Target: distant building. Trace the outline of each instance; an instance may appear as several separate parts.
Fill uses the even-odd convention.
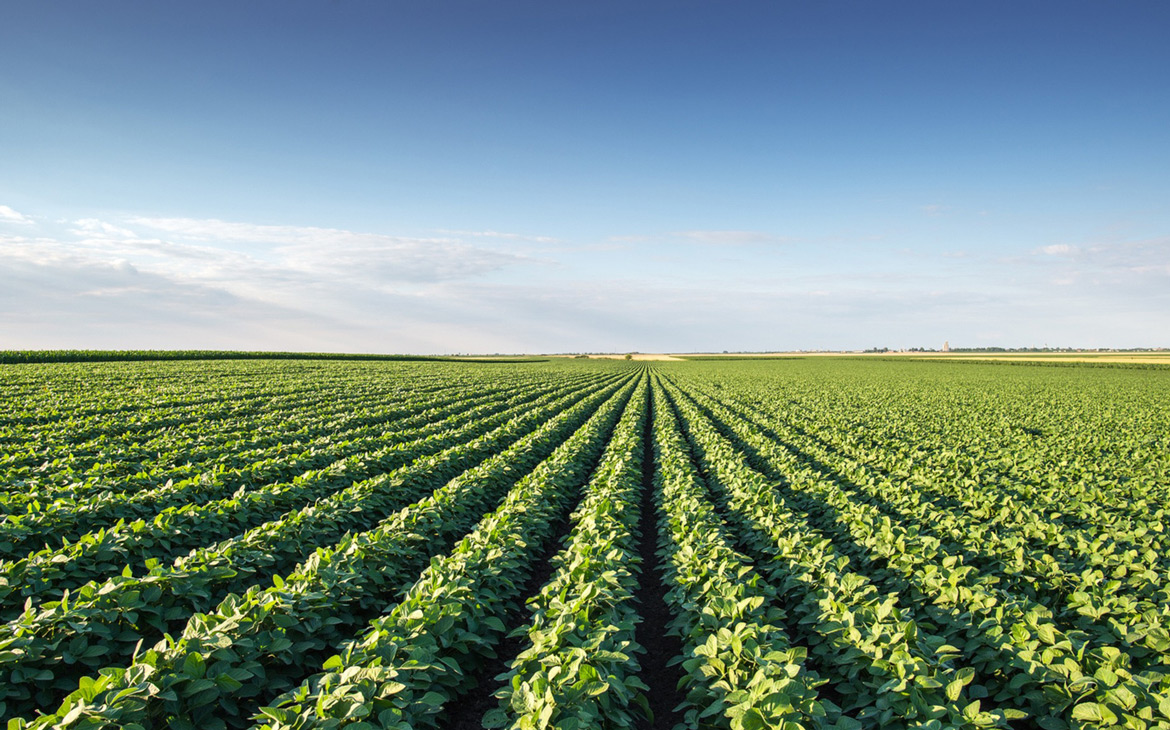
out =
[[[942,348],[942,352],[949,352],[950,350],[949,345],[949,341],[944,341],[944,344]]]

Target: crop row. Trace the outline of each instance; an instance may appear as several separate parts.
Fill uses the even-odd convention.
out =
[[[331,411],[339,413],[394,402],[407,405],[434,397],[459,398],[522,384],[526,378],[510,384],[498,381],[489,384],[472,378],[432,375],[360,381],[325,378],[315,382],[293,381],[292,387],[275,387],[269,378],[246,382],[234,392],[220,385],[217,395],[189,407],[167,402],[147,407],[137,387],[132,393],[137,397],[105,418],[75,414],[49,429],[23,430],[23,437],[10,433],[0,436],[5,448],[0,460],[0,485],[22,482],[22,486],[65,486],[72,479],[83,482],[133,475],[137,471],[158,472],[170,461],[179,460],[176,467],[198,458],[217,455],[214,445],[249,438],[260,428],[278,432],[297,432],[297,418],[316,418]],[[117,389],[101,393],[106,398],[115,396]]]
[[[561,551],[553,559],[554,574],[528,602],[531,619],[514,633],[525,642],[511,663],[508,671],[496,679],[503,683],[494,694],[499,704],[480,719],[484,727],[520,728],[550,726],[569,729],[636,727],[648,708],[637,655],[644,651],[635,639],[640,618],[634,601],[640,573],[650,566],[640,566],[637,550],[643,471],[645,432],[649,425],[649,379],[640,386],[606,448],[605,457],[591,479],[582,502],[572,516],[572,528]]]
[[[268,730],[339,727],[374,716],[381,727],[421,729],[439,727],[443,710],[469,690],[477,670],[492,658],[506,630],[504,619],[510,605],[522,597],[525,583],[541,550],[552,537],[557,518],[575,501],[601,456],[603,465],[590,486],[603,482],[610,463],[625,460],[629,434],[640,419],[645,400],[626,392],[608,417],[580,431],[552,457],[515,486],[498,508],[478,522],[474,530],[446,555],[432,562],[398,605],[323,665],[324,670],[260,711]],[[619,437],[608,439],[614,422],[628,400],[632,402],[618,427]]]
[[[843,492],[897,522],[916,526],[919,532],[938,539],[941,549],[983,572],[995,575],[1003,589],[1049,608],[1060,628],[1081,630],[1098,643],[1117,644],[1136,660],[1136,666],[1154,666],[1170,647],[1170,593],[1167,588],[1170,576],[1156,550],[1157,539],[1143,541],[1144,531],[1119,533],[1114,527],[1090,531],[1059,528],[1027,504],[1012,505],[1011,515],[998,520],[981,519],[985,505],[975,498],[964,499],[945,509],[935,500],[884,473],[842,457],[807,436],[771,421],[752,424],[782,438],[807,460],[816,461]],[[995,499],[987,494],[982,501]]]
[[[9,620],[27,599],[36,602],[121,570],[123,565],[131,575],[141,573],[148,561],[159,563],[273,520],[278,520],[285,511],[324,500],[314,506],[318,513],[332,501],[349,499],[351,492],[362,490],[365,481],[426,456],[452,449],[464,450],[480,436],[499,428],[501,433],[530,424],[541,413],[571,397],[572,388],[543,393],[520,394],[509,401],[487,404],[431,425],[420,438],[388,440],[383,448],[338,461],[323,469],[307,471],[293,480],[207,503],[168,508],[149,521],[139,520],[92,533],[59,549],[47,549],[13,563],[0,563],[1,616]],[[499,442],[489,440],[482,448],[490,448]]]
[[[285,457],[273,457],[241,468],[216,471],[147,491],[134,493],[112,492],[93,497],[81,503],[63,499],[42,510],[7,517],[0,525],[0,556],[11,558],[19,557],[54,540],[75,540],[95,529],[123,520],[129,521],[150,517],[169,507],[182,507],[233,497],[239,490],[254,491],[254,486],[280,484],[310,470],[326,468],[340,460],[360,461],[360,454],[393,447],[402,440],[396,438],[400,428],[407,439],[423,436],[440,429],[435,420],[460,411],[459,407],[446,404],[435,412],[423,405],[402,414],[389,425],[381,426],[379,433],[335,442],[325,448]]]
[[[970,697],[987,697],[1011,710],[1023,710],[1047,728],[1065,727],[1070,720],[1107,726],[1119,721],[1138,728],[1167,720],[1168,681],[1158,673],[1135,673],[1130,655],[1116,647],[1093,641],[1082,632],[1060,630],[1045,607],[1001,589],[997,577],[984,575],[945,550],[938,540],[893,521],[866,503],[849,499],[849,494],[783,447],[725,411],[726,434],[738,440],[739,458],[727,452],[712,460],[712,468],[727,469],[735,465],[757,483],[767,474],[786,489],[758,489],[766,503],[751,515],[754,530],[784,528],[790,532],[792,560],[839,555],[837,571],[858,560],[849,592],[860,592],[870,606],[889,605],[880,610],[896,618],[902,613],[912,622],[922,657],[936,656],[974,673]],[[746,469],[747,453],[753,453],[760,470]],[[696,411],[692,423],[702,424],[707,416]],[[869,584],[889,593],[887,598],[875,594]],[[803,535],[791,530],[807,525]]]
[[[0,711],[13,728],[252,728],[256,730],[487,728],[572,730],[665,727],[729,730],[1024,729],[1059,730],[1170,729],[1170,544],[1156,504],[1166,485],[1164,386],[1157,373],[1052,372],[926,363],[813,361],[767,363],[556,363],[507,367],[398,364],[282,364],[268,385],[254,364],[223,365],[238,393],[288,393],[215,431],[157,431],[160,469],[183,452],[215,457],[216,443],[244,468],[263,460],[265,435],[231,436],[263,423],[280,444],[302,443],[315,428],[338,458],[226,489],[228,483],[184,494],[117,484],[92,501],[102,518],[77,517],[75,540],[0,564],[8,623],[0,627]],[[167,369],[134,365],[161,378],[160,403],[209,403],[218,386],[211,378],[186,393]],[[73,387],[85,409],[102,410],[80,381],[55,383],[65,404]],[[9,387],[28,400],[51,375],[31,373]],[[118,521],[113,505],[138,499],[147,513]],[[328,390],[293,396],[316,372],[327,373]],[[114,388],[133,371],[121,364],[100,375]],[[142,423],[166,423],[165,409],[144,408]],[[123,457],[138,454],[129,430]],[[1090,470],[1077,448],[1101,460]]]
[[[925,437],[913,441],[913,447],[847,424],[835,426],[824,413],[817,417],[802,409],[797,416],[771,399],[752,398],[751,409],[769,414],[768,423],[786,438],[806,446],[814,459],[835,462],[861,486],[894,480],[912,488],[908,489],[923,506],[912,505],[906,518],[926,526],[935,522],[920,510],[941,510],[952,513],[945,518],[962,520],[964,531],[982,530],[982,535],[967,534],[975,543],[997,549],[1004,573],[1026,592],[1029,583],[1046,580],[1052,584],[1068,584],[1060,572],[1079,573],[1091,568],[1102,572],[1104,578],[1121,577],[1122,587],[1150,598],[1170,575],[1170,539],[1162,505],[1151,501],[1148,494],[1139,500],[1118,499],[1116,494],[1082,484],[1082,494],[1075,496],[1037,478],[1037,470],[1024,470],[1019,464],[1010,472],[973,472],[957,461],[955,452],[929,448]],[[1011,441],[1019,462],[1032,450]],[[1057,573],[1026,574],[1029,568],[1056,569]],[[988,544],[1003,534],[1009,544]],[[982,463],[996,461],[987,448]],[[1065,468],[1044,470],[1049,476],[1069,470]],[[1063,477],[1058,481],[1071,488],[1074,482]],[[806,423],[803,429],[791,421]],[[1050,554],[1056,561],[1042,558]]]
[[[44,704],[51,695],[76,686],[76,674],[104,666],[112,659],[129,659],[140,639],[181,629],[192,612],[211,609],[231,591],[242,591],[262,581],[291,569],[318,545],[329,545],[348,531],[367,530],[383,518],[427,494],[470,467],[518,443],[532,441],[532,432],[557,412],[588,396],[588,391],[544,399],[519,418],[511,419],[480,437],[456,442],[450,448],[370,479],[358,481],[329,498],[259,526],[225,542],[196,550],[169,566],[151,560],[142,576],[129,571],[105,580],[90,582],[62,600],[29,610],[6,626],[0,645],[19,653],[1,665],[17,680],[61,662],[74,667],[69,671],[57,670],[40,698],[28,697]],[[213,521],[218,515],[212,511],[206,518]]]
[[[32,444],[10,446],[0,467],[0,478],[14,491],[43,499],[68,489],[82,493],[114,488],[127,491],[160,479],[180,480],[204,463],[214,465],[225,459],[248,458],[242,452],[280,442],[305,442],[324,434],[334,435],[349,430],[348,421],[359,427],[372,411],[386,410],[388,419],[404,407],[487,395],[506,383],[488,390],[466,388],[453,389],[440,383],[426,388],[421,383],[392,390],[382,387],[321,389],[282,395],[266,394],[236,402],[231,414],[198,420],[188,428],[170,428],[148,435],[131,434],[101,435],[84,442],[76,429],[60,434],[38,435]],[[385,407],[394,402],[396,409]]]
[[[358,626],[373,616],[429,559],[474,524],[519,479],[549,455],[602,404],[581,437],[602,443],[633,385],[622,386],[623,397],[613,397],[616,383],[543,421],[542,426],[507,449],[496,444],[484,461],[429,495],[389,516],[370,531],[348,534],[337,545],[320,548],[284,577],[275,576],[272,588],[250,587],[243,595],[229,594],[212,613],[193,615],[177,639],[165,639],[128,667],[103,669],[99,678],[87,680],[67,699],[56,717],[39,720],[39,725],[84,723],[99,718],[107,722],[137,722],[145,726],[180,726],[184,719],[209,728],[226,720],[234,726],[249,715],[251,706],[299,681]],[[195,665],[201,662],[210,666],[201,671]]]
[[[235,414],[224,422],[233,425],[225,432],[205,430],[193,435],[172,432],[134,448],[140,453],[128,455],[102,442],[97,448],[102,454],[101,461],[80,473],[70,465],[47,463],[35,469],[19,468],[0,477],[12,487],[0,497],[0,513],[19,513],[29,511],[29,504],[36,501],[38,512],[113,492],[136,492],[199,476],[203,473],[239,469],[260,461],[292,457],[301,452],[326,448],[334,443],[377,434],[386,424],[418,419],[420,411],[448,407],[453,411],[465,405],[485,400],[511,389],[469,393],[413,393],[411,398],[387,401],[364,394],[327,394],[287,406],[269,401],[254,414]],[[386,407],[387,402],[394,402],[395,408]]]

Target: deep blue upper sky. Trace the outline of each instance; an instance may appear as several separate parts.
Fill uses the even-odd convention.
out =
[[[398,307],[415,326],[360,349],[743,349],[971,344],[1151,345],[1141,334],[1169,328],[1170,251],[1170,4],[1163,2],[492,2],[338,2],[161,3],[7,3],[0,33],[0,206],[0,235],[26,299],[0,303],[6,318],[30,320],[29,282],[46,276],[76,296],[42,304],[60,317],[38,320],[46,344],[69,344],[71,322],[99,291],[110,338],[134,320],[113,304],[128,291],[171,282],[188,289],[182,310],[225,290],[258,332],[275,316],[355,326],[353,337],[312,342],[352,350],[392,323],[358,327],[363,314]],[[383,271],[362,285],[368,299],[308,298],[243,289],[241,267],[268,264],[262,275],[322,293],[338,281],[313,279],[306,228],[329,229],[319,246],[341,247],[356,271]],[[198,277],[177,264],[210,249],[250,258],[223,260]],[[214,344],[220,315],[187,325],[188,345]],[[208,220],[284,228],[282,233],[207,233]],[[90,287],[121,265],[159,282]],[[26,325],[0,331],[15,346],[36,346]],[[489,262],[453,272],[440,261],[450,257]],[[374,236],[360,244],[339,242],[338,232]],[[161,332],[180,326],[162,317],[151,325]],[[511,323],[485,335],[486,321]]]

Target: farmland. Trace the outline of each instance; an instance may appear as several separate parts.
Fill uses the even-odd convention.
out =
[[[1170,728],[1170,368],[828,358],[770,360],[483,362],[313,359],[120,361],[0,364],[0,712],[11,728],[562,728],[943,728]]]

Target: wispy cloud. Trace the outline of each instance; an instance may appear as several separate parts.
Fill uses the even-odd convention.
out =
[[[764,232],[747,230],[690,230],[673,232],[673,236],[704,244],[723,245],[779,244],[793,242],[791,238]]]
[[[264,333],[259,320],[308,323],[327,342],[348,342],[340,348],[440,352],[452,333],[441,321],[459,322],[460,314],[444,314],[444,303],[432,293],[445,281],[460,284],[512,267],[544,262],[448,238],[415,238],[315,227],[277,226],[207,219],[133,217],[108,221],[90,217],[67,222],[59,236],[0,236],[0,267],[9,281],[0,281],[8,295],[0,304],[0,334],[10,338],[16,330],[29,339],[19,346],[47,346],[44,339],[31,336],[30,322],[58,311],[61,324],[46,328],[47,333],[69,331],[81,341],[93,343],[91,335],[82,336],[74,324],[89,317],[63,315],[68,308],[88,312],[95,307],[112,321],[142,322],[143,309],[157,311],[158,327],[141,325],[141,331],[160,332],[181,308],[189,312],[175,326],[191,330],[189,343],[237,347],[241,332]],[[252,343],[256,346],[283,348],[281,341],[293,343],[275,326],[267,344]],[[90,333],[115,331],[95,326]],[[45,289],[27,284],[41,280]],[[172,309],[164,303],[182,301]]]
[[[795,238],[762,231],[734,230],[680,230],[654,234],[610,235],[604,239],[607,243],[629,245],[684,241],[691,243],[716,246],[733,246],[783,244],[796,242]]]
[[[322,227],[260,224],[209,219],[141,217],[132,217],[125,220],[126,224],[145,228],[187,240],[245,243],[293,244],[302,243],[316,243],[320,244],[347,243],[357,240],[370,241],[417,241],[452,242],[451,238],[408,238]]]
[[[960,265],[945,256],[897,256],[895,242],[880,247],[861,239],[836,243],[842,252],[865,255],[857,263],[809,249],[786,257],[767,255],[766,247],[798,240],[753,230],[683,230],[647,236],[602,238],[590,246],[511,247],[507,235],[474,235],[449,229],[429,239],[320,227],[261,224],[211,219],[106,216],[53,222],[38,216],[36,229],[11,229],[0,235],[0,347],[213,347],[401,352],[750,349],[914,346],[971,341],[975,333],[1001,332],[1003,346],[1049,340],[1088,345],[1153,344],[1150,333],[1170,331],[1170,239],[1079,241],[1067,244],[1020,243],[1008,258],[971,251]],[[1097,340],[1086,341],[1086,322],[1094,323]],[[542,258],[520,254],[540,248]]]
[[[85,236],[94,236],[133,239],[137,238],[137,234],[129,229],[124,227],[116,226],[108,222],[93,218],[87,218],[75,221],[71,230],[74,234]]]
[[[470,245],[454,238],[416,238],[318,227],[284,226],[222,221],[217,219],[149,218],[129,218],[129,224],[143,227],[171,238],[203,245],[202,254],[224,249],[224,244],[246,244],[232,247],[232,257],[246,251],[253,268],[281,270],[325,278],[345,276],[351,284],[380,287],[393,282],[427,282],[476,276],[528,261],[525,256]]]
[[[1034,250],[1032,259],[1038,264],[1063,267],[1086,275],[1095,274],[1115,277],[1135,273],[1164,273],[1170,268],[1170,237],[1155,237],[1131,240],[1091,240],[1078,245],[1061,243],[1042,246]]]
[[[0,346],[27,348],[119,347],[127,348],[354,349],[356,330],[350,323],[327,314],[282,307],[138,269],[128,262],[100,263],[73,258],[42,264],[5,256],[0,269]]]
[[[34,224],[33,220],[8,206],[4,205],[0,205],[0,222],[23,224]]]
[[[617,235],[613,236],[610,236],[605,239],[608,242],[620,244],[632,244],[649,242],[654,240],[654,236],[644,235]]]
[[[461,237],[486,238],[539,243],[558,243],[562,240],[555,237],[512,233],[493,231],[489,230],[481,231],[439,229],[435,232],[445,235]]]

